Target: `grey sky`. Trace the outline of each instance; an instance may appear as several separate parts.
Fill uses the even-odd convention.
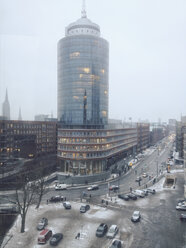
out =
[[[109,41],[110,47],[109,106],[110,118],[122,119],[131,117],[135,120],[142,119],[148,119],[156,122],[160,117],[163,122],[170,118],[180,118],[181,113],[186,115],[186,0],[180,0],[107,0],[86,0],[87,15],[90,20],[100,25],[102,37]],[[52,110],[55,117],[57,110],[57,41],[65,35],[65,27],[70,23],[80,19],[82,0],[0,0],[0,106],[4,100],[6,87],[8,89],[12,120],[17,119],[19,107],[21,107],[23,119],[33,119],[35,114],[50,114]]]

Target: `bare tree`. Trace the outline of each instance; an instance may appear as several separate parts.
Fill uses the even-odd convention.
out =
[[[43,174],[41,170],[41,175],[39,179],[38,179],[36,183],[37,189],[37,195],[38,195],[36,208],[39,208],[43,195],[47,193],[46,188],[46,179]]]
[[[19,176],[19,181],[17,181],[16,194],[16,202],[18,206],[20,215],[21,215],[21,232],[22,234],[25,230],[25,225],[27,212],[29,208],[29,207],[33,202],[36,196],[37,190],[37,189],[33,183],[28,183],[28,178],[25,176],[27,175],[22,175],[21,179]],[[18,193],[18,189],[19,187],[19,191]]]

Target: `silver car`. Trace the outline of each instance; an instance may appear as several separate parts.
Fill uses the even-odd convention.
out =
[[[117,233],[119,229],[118,229],[117,225],[112,225],[109,229],[106,235],[107,238],[114,238]]]

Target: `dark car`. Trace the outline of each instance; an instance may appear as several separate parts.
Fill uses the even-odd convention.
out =
[[[181,214],[180,217],[181,222],[182,221],[186,221],[186,214]]]
[[[118,198],[128,201],[130,199],[128,195],[123,194],[119,194],[118,197]]]
[[[55,246],[63,239],[63,234],[61,233],[57,233],[53,235],[50,241],[50,245]]]
[[[99,237],[103,237],[106,233],[108,229],[108,228],[107,224],[103,223],[101,223],[97,229],[96,232],[96,236]]]
[[[155,194],[156,193],[155,189],[147,189],[148,193]]]
[[[134,194],[132,193],[127,194],[128,197],[133,200],[137,200],[137,196]]]
[[[48,224],[48,219],[44,217],[39,221],[39,222],[37,226],[37,230],[41,230],[45,229],[45,228]]]
[[[49,202],[56,202],[54,203],[59,202],[63,201],[64,197],[62,196],[56,195],[58,196],[52,196],[49,200]]]
[[[121,248],[122,247],[121,242],[120,240],[114,240],[112,244],[109,248]]]
[[[90,205],[86,205],[88,204],[84,205],[81,205],[80,210],[81,213],[84,213],[90,209]]]
[[[71,205],[70,202],[64,202],[63,205],[65,209],[71,209]]]
[[[147,189],[143,189],[142,191],[144,192],[145,196],[147,196],[149,192],[148,191]]]
[[[112,190],[114,191],[119,189],[119,186],[115,185],[111,185],[109,188],[109,190],[113,191]]]
[[[135,181],[138,182],[139,182],[143,179],[141,177],[137,177]]]

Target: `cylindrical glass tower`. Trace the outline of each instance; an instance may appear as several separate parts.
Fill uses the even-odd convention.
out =
[[[86,12],[82,10],[82,17],[74,23],[70,24],[66,29],[66,37],[60,40],[58,44],[58,120],[65,125],[102,125],[107,124],[108,118],[108,85],[109,63],[109,46],[107,41],[100,37],[100,29],[98,25],[91,22],[86,16]]]

